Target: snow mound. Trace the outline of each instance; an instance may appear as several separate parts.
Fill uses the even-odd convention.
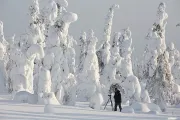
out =
[[[66,12],[68,13],[65,13],[62,19],[63,22],[69,23],[77,21],[78,17],[78,15],[74,13],[70,12]]]
[[[151,114],[156,115],[160,113],[157,111],[149,111],[148,114]]]
[[[55,93],[50,92],[52,93],[39,93],[38,98],[38,104],[45,104],[58,105],[60,104],[54,94]]]
[[[38,100],[38,96],[34,94],[32,94],[26,91],[19,91],[21,92],[17,92],[14,97],[13,100],[14,101],[23,103],[36,104]]]
[[[101,106],[103,103],[104,102],[103,97],[101,93],[96,93],[91,97],[89,106],[93,109],[100,110]]]
[[[149,112],[150,110],[147,105],[147,104],[142,103],[138,102],[136,102],[131,105],[131,106],[134,110],[136,112]]]
[[[45,105],[44,109],[44,113],[55,113],[53,106],[49,104],[48,104],[46,105]]]
[[[161,111],[160,107],[157,105],[153,103],[149,103],[148,105],[147,103],[148,108],[152,111],[156,111],[160,113]]]
[[[124,106],[121,112],[124,113],[134,113],[134,109],[132,107],[128,106],[125,107]]]

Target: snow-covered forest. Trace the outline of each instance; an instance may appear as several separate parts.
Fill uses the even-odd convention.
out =
[[[122,96],[123,112],[133,113],[137,111],[155,113],[167,112],[168,107],[180,105],[180,53],[173,42],[166,42],[166,28],[168,17],[166,10],[166,4],[162,2],[157,5],[157,11],[154,15],[154,19],[153,24],[146,29],[147,34],[144,38],[145,47],[143,53],[142,58],[136,58],[132,57],[135,48],[132,46],[133,40],[131,29],[127,26],[126,28],[120,28],[119,33],[112,30],[113,24],[113,20],[115,13],[120,6],[119,4],[110,5],[104,20],[104,28],[102,28],[102,34],[98,36],[102,36],[102,39],[97,37],[95,32],[90,28],[79,35],[79,39],[75,39],[69,33],[69,29],[74,22],[78,21],[78,14],[68,11],[68,2],[65,0],[33,0],[29,6],[28,19],[29,24],[25,33],[17,36],[15,32],[12,37],[5,37],[3,21],[0,21],[0,93],[6,93],[11,95],[11,100],[16,102],[40,105],[45,105],[44,112],[52,112],[53,107],[50,105],[74,106],[80,102],[87,102],[89,109],[102,110],[109,98],[108,95],[114,95],[114,90],[116,86],[120,91]],[[180,23],[176,23],[178,28]]]

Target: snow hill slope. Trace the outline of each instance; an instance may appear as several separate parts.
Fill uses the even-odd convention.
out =
[[[44,113],[44,106],[40,105],[36,105],[24,104],[16,103],[9,100],[10,96],[8,95],[2,95],[1,93],[0,98],[0,120],[133,120],[180,120],[180,109],[176,108],[169,108],[167,113],[165,114],[160,114],[156,115],[154,114],[150,114],[134,113],[136,114],[115,112],[110,111],[110,107],[108,105],[108,110],[104,111],[105,110],[97,111],[93,110],[89,108],[87,103],[77,103],[75,107],[65,106],[53,106],[55,111],[55,113],[51,114]]]

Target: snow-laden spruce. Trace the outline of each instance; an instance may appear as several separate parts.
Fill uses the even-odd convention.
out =
[[[180,77],[179,73],[180,69],[180,63],[179,65],[180,61],[180,55],[179,51],[175,48],[174,43],[170,43],[167,47],[167,51],[169,54],[169,61],[171,68],[171,70],[174,80],[175,83],[180,84]]]
[[[116,82],[117,78],[116,79],[117,69],[120,67],[122,58],[120,57],[119,50],[119,41],[118,41],[121,34],[122,33],[115,33],[113,37],[113,40],[111,42],[111,47],[110,51],[111,53],[111,57],[110,55],[111,59],[109,61],[108,65],[105,67],[108,69],[104,69],[104,73],[107,73],[103,75],[102,74],[101,79],[102,89],[104,100],[107,101],[108,99],[109,90],[112,83],[113,85],[114,81],[116,84],[117,80]]]
[[[16,48],[11,51],[10,55],[10,59],[13,60],[13,65],[11,66],[9,75],[11,80],[13,84],[13,92],[18,91],[16,87],[18,87],[20,84],[22,87],[22,88],[30,92],[33,92],[33,75],[34,65],[34,61],[37,56],[40,58],[43,58],[44,56],[44,52],[40,45],[32,45],[24,54],[21,50],[21,49]]]
[[[77,83],[76,79],[74,75],[70,73],[70,75],[69,73],[67,78],[63,83],[64,91],[63,104],[68,105],[74,106],[76,102],[76,91]]]
[[[39,4],[38,0],[33,0],[32,2],[32,6],[31,4],[29,8],[30,23],[28,29],[28,43],[27,47],[31,46],[33,44],[37,44],[37,43],[41,45],[41,43],[42,45],[44,41],[44,37],[43,32],[41,28],[40,12],[39,8]]]
[[[6,87],[8,76],[6,70],[6,68],[8,60],[8,42],[5,40],[4,35],[3,27],[3,23],[4,22],[0,21],[0,83],[1,83],[0,87],[0,91],[4,91]]]
[[[141,87],[138,78],[133,74],[132,67],[131,57],[132,51],[132,41],[131,32],[129,28],[123,30],[121,35],[118,40],[119,40],[119,53],[122,58],[121,63],[121,64],[117,69],[116,74],[117,72],[116,79],[117,77],[117,82],[121,85],[124,90],[123,97],[123,101],[130,101],[130,103],[134,102],[135,101],[140,101],[141,91]]]
[[[146,79],[147,80],[146,87],[149,93],[151,98],[156,100],[154,102],[159,105],[162,111],[166,111],[166,104],[167,102],[172,103],[173,100],[172,95],[172,80],[173,78],[171,72],[171,67],[174,63],[172,51],[174,48],[172,43],[171,46],[167,48],[170,53],[170,57],[169,59],[169,54],[166,50],[165,35],[165,28],[167,23],[166,20],[168,16],[165,10],[166,6],[165,3],[160,3],[157,13],[157,18],[151,29],[150,29],[148,34],[146,38],[148,43],[147,44],[145,49],[144,64],[144,79]]]
[[[99,86],[100,82],[99,81],[100,76],[99,75],[99,68],[98,59],[96,53],[96,44],[98,40],[97,39],[94,35],[94,33],[91,29],[89,34],[91,39],[89,41],[87,53],[84,63],[83,69],[81,73],[80,73],[78,77],[79,79],[78,83],[77,94],[78,100],[83,101],[89,101],[91,97],[95,92],[96,90],[96,86]]]
[[[69,70],[70,73],[75,74],[76,72],[76,58],[75,60],[76,56],[76,53],[75,48],[77,44],[77,43],[72,36],[68,35],[67,38],[68,43],[67,41],[68,45],[67,43],[67,51],[66,55],[69,56],[67,58]]]
[[[87,52],[86,54],[87,50],[87,44],[86,33],[84,32],[83,31],[82,36],[81,34],[79,41],[80,39],[79,44],[80,45],[78,45],[80,50],[79,57],[79,61],[78,70],[80,73],[83,69],[84,62]]]
[[[162,55],[158,56],[157,60],[158,64],[156,69],[155,72],[155,73],[151,79],[147,81],[147,85],[146,86],[150,94],[151,98],[155,99],[154,103],[158,104],[162,111],[165,111],[167,106],[166,105],[167,102],[171,103],[172,100],[173,102],[172,93],[172,77],[171,70],[170,66],[168,62],[168,57],[169,57],[167,52],[164,52]]]
[[[114,5],[111,7],[109,9],[106,20],[105,21],[105,26],[103,34],[103,40],[101,40],[101,42],[97,45],[98,49],[97,53],[99,64],[100,69],[100,73],[103,75],[107,74],[105,72],[104,74],[104,69],[107,69],[106,66],[109,62],[110,58],[110,45],[111,35],[113,20],[114,14],[114,10],[117,8],[119,8],[119,5],[115,5],[117,4]]]
[[[145,79],[148,79],[148,77],[152,77],[155,71],[156,66],[157,68],[156,59],[158,55],[163,54],[166,49],[165,36],[165,30],[167,22],[166,21],[168,17],[168,16],[165,10],[166,8],[166,7],[165,3],[160,3],[159,7],[158,8],[157,14],[157,18],[152,27],[149,31],[148,35],[146,36],[147,44],[145,49],[144,58],[144,62],[145,66],[144,73],[145,73],[144,75]],[[155,62],[152,62],[153,61]]]
[[[48,32],[50,26],[53,25],[54,22],[56,21],[57,15],[58,10],[56,2],[52,0],[42,0],[38,1],[40,2],[40,14],[41,12],[40,17],[40,19],[42,23],[41,28],[44,32],[45,37],[46,36]]]
[[[75,66],[75,52],[74,47],[76,43],[73,37],[69,36],[68,30],[71,23],[76,21],[78,17],[77,18],[77,14],[71,12],[67,12],[64,7],[66,7],[65,2],[61,1],[54,1],[57,3],[51,2],[52,7],[56,4],[57,9],[53,8],[55,10],[49,9],[47,10],[51,10],[49,14],[47,14],[55,17],[55,18],[47,20],[51,22],[45,26],[47,26],[46,37],[45,41],[46,45],[45,51],[46,55],[43,61],[43,63],[48,70],[50,70],[52,81],[52,87],[51,85],[52,92],[54,92],[59,102],[63,104],[72,104],[67,102],[69,101],[65,99],[70,94],[65,87],[67,86],[65,84],[71,72],[73,75],[76,71]],[[63,7],[63,12],[59,12],[59,7]],[[46,6],[45,8],[42,10],[45,10]]]

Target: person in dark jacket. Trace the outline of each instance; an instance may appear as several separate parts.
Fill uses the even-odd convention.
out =
[[[117,111],[117,105],[119,108],[121,113],[122,108],[121,105],[121,95],[120,91],[116,88],[115,89],[115,93],[114,97],[115,103],[114,111]]]

